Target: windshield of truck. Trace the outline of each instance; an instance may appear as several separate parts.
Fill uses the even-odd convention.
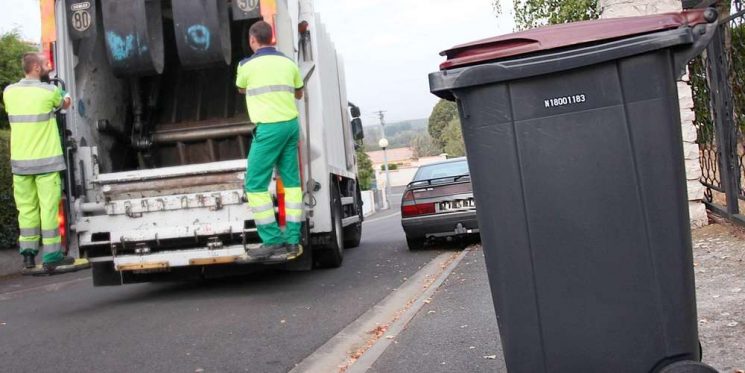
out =
[[[443,163],[421,166],[415,176],[413,181],[420,181],[441,178],[455,177],[469,174],[469,170],[467,162],[464,158],[463,160]]]

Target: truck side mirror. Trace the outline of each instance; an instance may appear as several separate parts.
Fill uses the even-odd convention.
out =
[[[359,107],[355,106],[351,106],[350,108],[351,116],[354,118],[359,118],[361,115],[361,111]]]
[[[351,122],[352,132],[353,134],[353,138],[358,141],[364,139],[364,130],[362,124],[362,122],[360,118],[355,117]]]

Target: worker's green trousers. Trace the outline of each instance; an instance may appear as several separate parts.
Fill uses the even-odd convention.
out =
[[[18,212],[18,219],[20,231],[19,244],[21,254],[28,253],[35,255],[39,252],[39,241],[41,240],[43,247],[43,263],[57,262],[63,258],[60,233],[59,228],[58,213],[61,196],[61,178],[58,172],[39,174],[40,175],[13,175],[14,198]]]
[[[298,245],[301,241],[301,231],[303,214],[301,182],[299,177],[298,158],[299,123],[297,119],[283,122],[259,124],[248,155],[247,170],[245,181],[245,189],[249,206],[252,211],[259,235],[263,243],[268,245],[288,243]],[[273,201],[268,189],[275,165],[285,189],[286,227],[284,233],[279,227],[275,217]]]

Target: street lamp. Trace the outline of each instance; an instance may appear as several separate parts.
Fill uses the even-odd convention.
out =
[[[386,148],[388,147],[389,143],[386,138],[380,138],[378,145],[383,149],[384,155],[385,178],[384,193],[386,204],[386,208],[390,208],[390,200],[389,196],[390,190],[390,180],[388,162],[387,156],[387,152]]]

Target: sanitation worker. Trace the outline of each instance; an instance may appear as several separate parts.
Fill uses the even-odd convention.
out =
[[[303,82],[296,63],[274,48],[272,26],[261,20],[249,28],[249,42],[254,55],[240,62],[237,72],[236,87],[245,95],[249,118],[258,126],[248,155],[245,191],[262,244],[258,249],[248,250],[247,254],[250,260],[290,260],[302,254],[301,233],[303,209],[301,184],[298,165],[299,115],[295,100],[303,97]],[[272,198],[268,189],[275,166],[285,188],[286,227],[283,233],[276,220]]]
[[[41,241],[43,268],[51,272],[58,266],[74,264],[75,260],[63,254],[61,237],[58,224],[58,212],[62,191],[60,172],[66,169],[60,137],[55,116],[55,109],[62,108],[67,109],[71,104],[71,98],[60,88],[41,81],[48,81],[50,69],[49,61],[44,55],[37,53],[26,53],[22,60],[25,78],[5,88],[3,98],[11,129],[11,145],[10,158],[13,177],[13,192],[18,214],[18,220],[20,231],[19,242],[20,252],[24,259],[24,268],[29,269],[36,267],[35,258],[39,251]]]

